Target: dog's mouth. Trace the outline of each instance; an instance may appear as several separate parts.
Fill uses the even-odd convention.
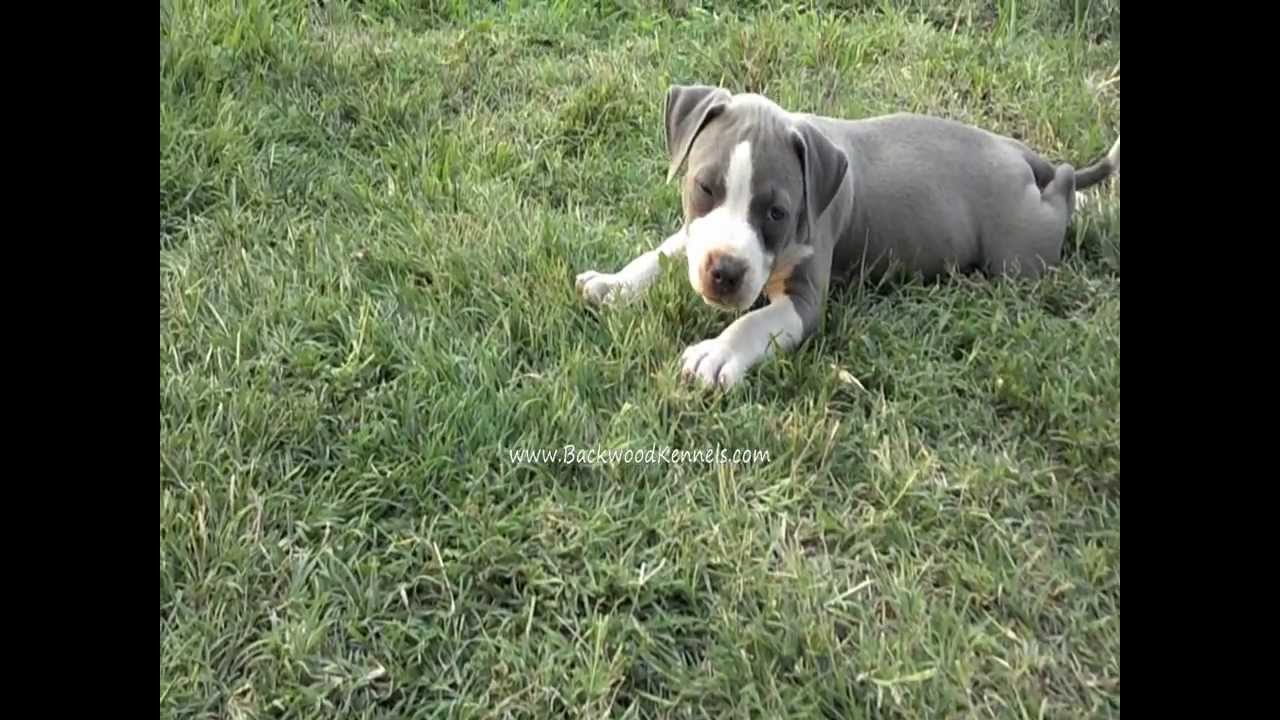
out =
[[[763,278],[767,278],[771,270],[773,258],[767,254],[762,257],[749,246],[744,252],[739,248],[720,246],[697,248],[689,254],[689,281],[693,288],[706,304],[726,313],[740,312],[750,308],[763,289]]]
[[[740,303],[728,303],[720,299],[715,298],[704,293],[700,292],[699,294],[705,304],[723,312],[729,313],[741,311],[745,307]]]

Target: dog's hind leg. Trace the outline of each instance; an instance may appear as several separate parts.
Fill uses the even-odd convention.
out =
[[[1075,203],[1075,169],[1067,163],[1057,167],[1050,182],[1042,189],[1028,185],[1026,195],[1018,200],[1018,206],[1009,210],[1004,221],[991,228],[992,246],[989,250],[985,269],[989,275],[1034,279],[1040,277],[1044,271],[1060,262],[1066,231]]]

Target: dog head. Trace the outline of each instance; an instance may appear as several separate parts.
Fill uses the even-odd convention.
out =
[[[763,96],[751,94],[732,95],[722,88],[703,86],[674,86],[668,92],[665,111],[667,148],[670,161],[669,182],[688,163],[682,189],[690,283],[708,304],[727,310],[747,309],[765,289],[771,277],[785,272],[810,254],[809,231],[833,198],[849,167],[846,155],[810,123],[787,112]]]

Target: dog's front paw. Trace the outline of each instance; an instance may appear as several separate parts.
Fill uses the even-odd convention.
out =
[[[713,338],[691,346],[682,354],[682,377],[687,381],[699,380],[704,386],[729,389],[738,383],[743,377],[749,364],[727,343],[718,338]]]
[[[577,292],[584,301],[596,306],[609,305],[625,299],[627,295],[627,289],[625,284],[617,274],[602,273],[594,271],[588,271],[578,275],[575,282]]]

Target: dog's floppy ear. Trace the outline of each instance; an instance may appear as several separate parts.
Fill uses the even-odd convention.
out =
[[[801,121],[790,130],[791,140],[801,162],[804,182],[804,197],[806,205],[806,226],[810,229],[832,201],[848,170],[848,158],[842,150],[835,146],[827,136],[807,122]]]
[[[686,158],[694,140],[705,124],[723,111],[731,99],[730,93],[722,88],[699,85],[682,86],[674,85],[668,90],[665,108],[666,141],[670,165],[667,177],[667,183],[676,175]]]

